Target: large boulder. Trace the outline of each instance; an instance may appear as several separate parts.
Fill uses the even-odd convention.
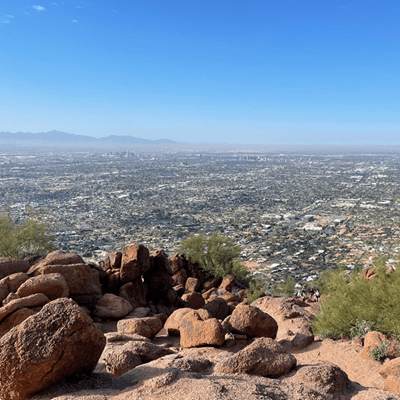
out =
[[[89,373],[93,371],[106,343],[106,339],[102,332],[95,328],[91,319],[72,299],[60,298],[44,306],[40,312],[30,317],[12,329],[0,339],[0,396],[2,400],[24,400],[28,397],[46,388],[68,376],[80,373]]]
[[[180,285],[185,286],[187,278],[187,273],[185,269],[181,269],[175,273],[172,277],[173,285],[175,286]]]
[[[186,348],[211,345],[216,346],[222,345],[225,340],[225,331],[218,319],[210,318],[209,313],[205,310],[190,310],[189,312],[183,315],[179,329],[180,333],[180,346]]]
[[[18,273],[22,272],[25,273],[29,270],[30,266],[29,262],[27,260],[10,258],[6,257],[0,257],[0,279],[2,279],[12,274]]]
[[[58,273],[50,273],[52,274],[41,275],[33,277],[25,281],[18,289],[16,293],[18,295],[22,298],[36,293],[42,293],[46,295],[49,299],[51,301],[61,297],[69,297],[69,289],[66,281],[62,275]]]
[[[130,303],[134,309],[140,307],[146,306],[146,287],[142,281],[141,276],[131,282],[129,282],[120,287],[119,296],[125,299],[130,302]]]
[[[122,333],[131,334],[137,334],[149,338],[153,337],[162,329],[163,325],[162,321],[157,317],[145,317],[141,318],[128,318],[118,321],[117,328],[118,332]]]
[[[143,341],[130,341],[121,347],[124,350],[130,351],[135,354],[140,358],[143,363],[146,363],[168,355],[173,354],[172,350],[150,343]]]
[[[243,304],[239,304],[232,313],[230,320],[231,330],[233,332],[243,334],[252,337],[267,337],[275,340],[278,329],[278,325],[274,318],[255,307]]]
[[[192,277],[188,277],[186,281],[185,288],[188,292],[196,292],[200,289],[201,283],[198,279]]]
[[[314,341],[314,336],[309,322],[313,320],[316,309],[313,305],[308,304],[300,299],[275,296],[265,296],[253,302],[252,306],[256,307],[268,314],[276,320],[278,324],[278,330],[276,340],[283,345],[288,351],[299,350],[307,346]]]
[[[176,274],[179,270],[183,269],[184,267],[187,263],[187,261],[183,254],[175,254],[170,257],[169,258],[170,264],[170,268],[172,272],[172,274]]]
[[[315,391],[324,395],[327,400],[334,400],[344,398],[347,387],[350,383],[347,374],[336,365],[326,361],[325,362],[312,365],[306,365],[299,367],[296,373],[292,379],[292,381],[302,382],[311,389],[315,390]]]
[[[170,336],[180,336],[180,329],[182,320],[185,314],[189,313],[192,310],[189,308],[181,308],[176,310],[169,316],[164,325],[164,328]]]
[[[105,261],[105,270],[110,269],[117,269],[121,267],[122,253],[120,252],[115,252],[113,253],[107,254]]]
[[[150,258],[148,249],[144,246],[140,244],[136,243],[132,243],[124,246],[123,249],[121,262],[120,279],[121,283],[126,283],[135,279],[142,275],[150,269]]]
[[[249,374],[263,376],[279,376],[287,374],[296,366],[297,362],[296,358],[291,354],[286,352],[282,346],[274,340],[270,338],[258,338],[251,344],[227,359],[220,362],[216,365],[216,371],[229,374]]]
[[[205,301],[201,294],[197,292],[189,292],[191,293],[186,293],[182,295],[181,299],[186,302],[189,303],[191,308],[196,310],[201,308],[205,305]]]
[[[223,320],[228,316],[229,312],[229,307],[227,303],[224,299],[218,297],[208,302],[203,308],[207,310],[211,315],[213,318],[217,318],[218,319]]]
[[[143,276],[144,282],[148,288],[149,292],[148,291],[147,299],[155,304],[159,303],[163,299],[165,298],[166,293],[174,284],[171,275],[170,263],[168,258],[163,250],[157,248],[152,254],[150,258],[151,264],[150,268]]]
[[[49,274],[58,273],[62,275],[67,283],[70,295],[79,294],[87,294],[102,295],[101,285],[99,278],[99,272],[85,264],[71,264],[69,265],[52,265],[44,266],[39,270],[35,272],[36,276],[40,274]]]
[[[312,310],[312,306],[304,302],[300,299],[274,296],[265,296],[255,300],[251,305],[260,309],[264,312],[270,315],[279,322],[286,319],[291,319],[301,317],[308,321],[312,321],[314,317],[310,311]]]
[[[125,373],[141,364],[142,364],[141,360],[139,356],[133,352],[127,349],[122,348],[109,353],[105,356],[104,360],[106,364],[107,368],[107,372],[111,373],[117,378]]]
[[[132,305],[126,300],[121,297],[115,295],[110,293],[106,293],[101,297],[97,303],[93,314],[103,319],[119,319],[124,317],[133,310]]]
[[[400,357],[398,357],[383,364],[379,371],[379,374],[384,378],[388,378],[389,376],[393,376],[399,378],[400,378]]]
[[[314,341],[314,335],[312,331],[309,323],[303,318],[296,318],[292,319],[278,322],[278,331],[277,335],[276,340],[281,344],[289,351],[295,351],[300,350],[306,347]]]
[[[37,293],[23,298],[19,298],[11,301],[2,307],[0,309],[0,322],[15,311],[22,308],[28,308],[42,306],[48,303],[49,299],[45,295],[41,293]]]
[[[84,261],[79,255],[71,253],[66,253],[58,251],[55,251],[48,254],[45,258],[40,260],[35,264],[31,267],[30,267],[28,271],[28,275],[37,275],[41,273],[40,271],[44,266],[55,265],[84,264]]]
[[[29,277],[26,273],[20,272],[18,272],[10,275],[0,280],[0,303],[5,300],[10,293],[15,293],[21,284],[22,285]]]

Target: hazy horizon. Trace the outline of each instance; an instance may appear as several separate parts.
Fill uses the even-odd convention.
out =
[[[329,2],[313,0],[251,1],[188,2],[180,0],[168,2],[115,0],[100,3],[93,0],[66,1],[13,1],[0,5],[0,34],[3,40],[0,79],[2,94],[0,101],[0,132],[46,132],[54,130],[99,138],[114,135],[127,135],[150,140],[167,139],[182,143],[280,146],[325,145],[400,146],[399,82],[397,38],[400,30],[397,19],[400,3],[393,1],[334,0]]]

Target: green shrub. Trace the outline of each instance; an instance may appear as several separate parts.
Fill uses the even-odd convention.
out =
[[[392,273],[387,274],[384,260],[380,257],[374,270],[377,277],[370,280],[365,279],[355,272],[349,275],[342,271],[332,271],[321,303],[321,311],[316,317],[312,327],[315,334],[324,337],[339,338],[345,336],[349,337],[362,336],[369,330],[375,330],[386,333],[400,334],[400,275],[399,268]]]
[[[387,357],[387,350],[389,346],[389,344],[385,341],[383,341],[380,346],[377,347],[370,351],[369,350],[369,355],[370,357],[379,361]]]
[[[229,275],[233,275],[242,278],[246,276],[247,272],[246,268],[240,263],[240,247],[235,244],[232,238],[218,234],[214,234],[207,238],[203,233],[198,235],[193,235],[182,241],[179,252],[184,253],[186,257],[190,258],[192,262],[197,262],[204,271],[208,272],[214,276],[225,278]]]
[[[377,322],[375,321],[368,321],[357,318],[354,323],[353,323],[349,329],[348,337],[351,339],[358,338],[363,338],[368,332],[376,330],[376,326]]]
[[[251,303],[265,293],[265,285],[261,280],[250,275],[245,267],[240,261],[240,256],[241,248],[230,238],[220,234],[214,234],[208,237],[203,234],[190,236],[182,241],[179,251],[193,262],[197,262],[202,269],[210,275],[224,278],[231,275],[243,282],[249,287],[246,291],[246,295]]]
[[[31,253],[47,252],[55,250],[55,247],[52,242],[52,237],[47,234],[47,228],[45,224],[37,222],[32,219],[26,221],[18,225],[14,224],[9,213],[3,211],[0,215],[0,256],[3,257],[19,258],[26,254]]]

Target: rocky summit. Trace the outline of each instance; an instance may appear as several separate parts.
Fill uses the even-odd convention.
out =
[[[275,296],[263,296],[250,305],[244,291],[230,278],[224,280],[205,276],[201,269],[179,253],[170,257],[161,249],[151,252],[142,244],[130,243],[119,252],[108,254],[103,262],[86,264],[78,254],[54,252],[30,264],[25,260],[0,257],[0,399],[5,400],[93,400],[164,399],[213,400],[222,399],[339,400],[400,399],[400,359],[395,351],[388,351],[388,358],[381,362],[371,359],[369,352],[385,342],[392,346],[392,339],[376,332],[370,332],[363,343],[315,338],[309,324],[319,310],[319,303]]]

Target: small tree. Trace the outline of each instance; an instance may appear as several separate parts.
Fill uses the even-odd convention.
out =
[[[261,280],[249,275],[247,269],[240,261],[240,256],[241,248],[230,238],[220,234],[214,234],[208,237],[202,233],[198,235],[193,235],[182,241],[179,251],[189,258],[193,262],[197,262],[203,270],[207,272],[211,275],[224,278],[231,275],[245,282],[249,289],[245,292],[250,302],[255,300],[265,293],[265,285]]]
[[[241,278],[247,273],[245,267],[239,262],[240,252],[240,247],[236,245],[231,238],[218,234],[214,234],[209,237],[207,237],[202,233],[198,235],[193,235],[182,241],[179,251],[189,258],[193,262],[197,262],[203,270],[215,276],[223,278],[231,274]]]
[[[55,246],[52,242],[52,237],[47,234],[47,227],[44,223],[39,223],[31,219],[24,222],[18,225],[14,224],[9,213],[4,212],[0,214],[0,256],[4,257],[19,258],[28,253],[32,253],[47,252],[55,250]]]

